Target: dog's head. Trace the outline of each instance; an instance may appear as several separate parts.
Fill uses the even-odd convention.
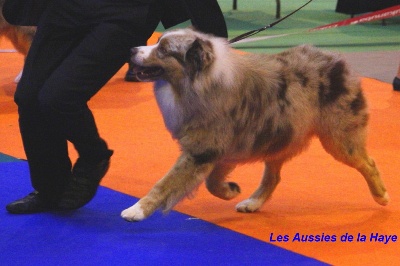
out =
[[[144,81],[165,80],[171,83],[187,79],[193,80],[200,75],[206,73],[211,67],[215,59],[213,51],[213,37],[196,31],[191,28],[175,30],[166,32],[160,38],[157,44],[150,46],[144,46],[132,48],[131,53],[132,53],[131,60],[134,66],[133,69],[139,80]]]

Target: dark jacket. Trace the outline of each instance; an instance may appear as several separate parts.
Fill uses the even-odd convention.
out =
[[[144,3],[155,3],[159,6],[160,14],[160,19],[164,27],[167,28],[174,26],[190,19],[194,25],[203,31],[212,33],[219,36],[227,37],[226,25],[222,13],[216,0],[135,0]],[[3,7],[3,14],[6,20],[11,24],[25,26],[36,26],[47,5],[50,0],[6,0]]]
[[[7,22],[13,25],[28,26],[37,26],[39,20],[45,9],[47,5],[48,0],[6,0],[4,4],[2,9],[3,15]]]

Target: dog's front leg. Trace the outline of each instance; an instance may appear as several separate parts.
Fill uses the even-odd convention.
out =
[[[145,197],[139,200],[136,204],[121,212],[121,217],[128,221],[140,221],[146,218],[159,208],[166,212],[173,208],[181,199],[188,195],[202,183],[208,176],[214,168],[214,163],[207,163],[199,164],[193,157],[188,154],[182,154],[169,172],[160,180],[156,184]]]

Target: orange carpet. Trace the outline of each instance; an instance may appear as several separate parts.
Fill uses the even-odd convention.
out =
[[[376,242],[371,238],[371,234],[400,236],[400,184],[398,174],[400,163],[400,118],[400,93],[392,91],[391,85],[372,79],[364,78],[362,84],[369,102],[371,115],[369,131],[368,146],[369,153],[376,161],[391,197],[391,203],[386,207],[381,207],[374,202],[362,177],[359,173],[336,161],[324,152],[319,142],[315,140],[307,151],[287,164],[282,173],[282,181],[275,192],[272,199],[258,212],[253,214],[243,214],[235,212],[235,205],[250,195],[258,185],[262,172],[262,164],[245,165],[234,171],[231,179],[241,185],[242,193],[239,197],[231,201],[223,201],[210,195],[202,185],[193,200],[184,200],[175,209],[211,222],[221,226],[317,259],[336,265],[395,265],[400,263],[400,239],[388,243]],[[162,177],[174,162],[179,153],[179,149],[166,130],[154,99],[151,83],[128,83],[123,80],[127,67],[123,67],[114,77],[92,100],[90,104],[96,118],[100,133],[108,142],[110,147],[115,150],[110,171],[101,183],[105,186],[138,197],[145,195],[155,182]],[[12,100],[16,85],[13,81],[23,64],[23,57],[16,53],[0,53],[0,152],[19,158],[25,158],[18,130],[17,109]],[[305,242],[291,241],[297,235],[323,235],[336,236],[336,242]],[[271,242],[277,239],[278,235],[289,235],[289,242]],[[353,242],[341,242],[341,236],[346,234],[354,236]],[[0,44],[0,49],[12,49],[11,45],[3,39]],[[357,242],[358,234],[366,236],[365,242]],[[72,156],[76,157],[75,152],[71,149]],[[133,202],[127,202],[126,207],[130,206]]]

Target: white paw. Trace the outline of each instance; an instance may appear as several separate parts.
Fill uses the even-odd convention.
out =
[[[247,199],[241,202],[236,205],[236,210],[239,212],[246,212],[244,213],[254,212],[258,210],[261,207],[262,203],[261,203],[255,199]]]
[[[126,209],[121,212],[121,217],[127,221],[131,222],[140,221],[144,220],[146,217],[144,214],[143,210],[140,205],[140,203],[136,203],[136,204]]]

